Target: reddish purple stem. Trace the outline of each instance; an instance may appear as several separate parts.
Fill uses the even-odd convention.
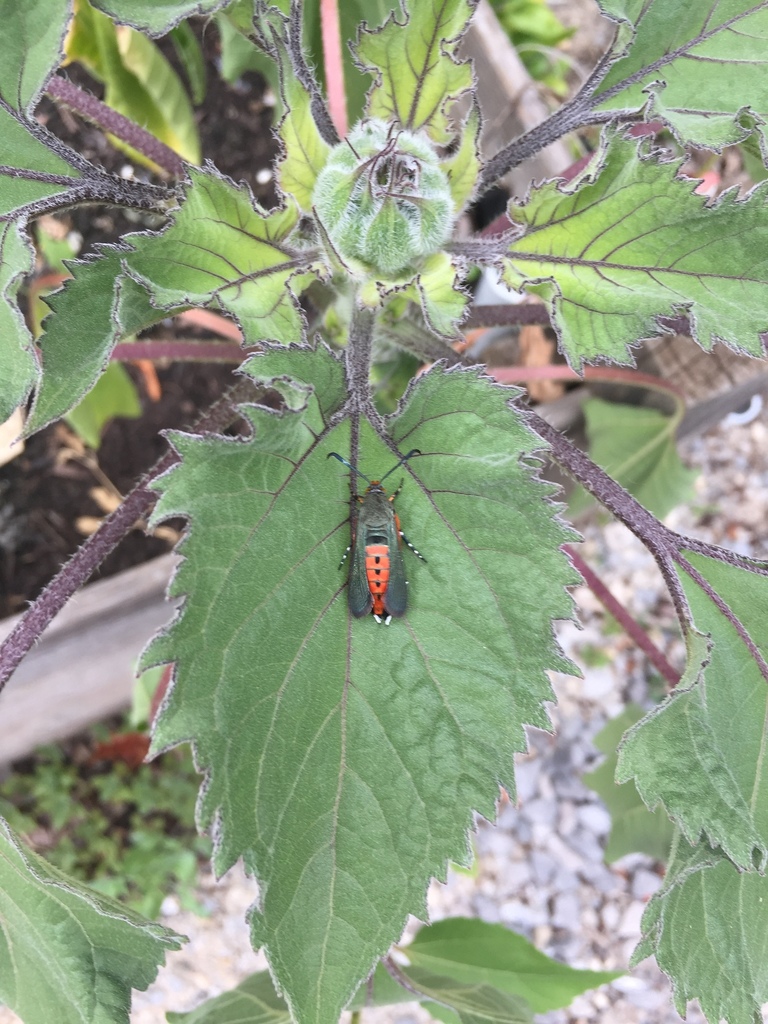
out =
[[[574,567],[579,571],[594,594],[648,658],[657,670],[673,689],[680,680],[680,673],[676,671],[663,654],[655,645],[647,634],[592,569],[571,546],[566,546],[565,550]]]

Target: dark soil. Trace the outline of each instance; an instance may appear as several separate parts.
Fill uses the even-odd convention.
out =
[[[232,382],[231,367],[190,363],[157,370],[163,390],[159,403],[147,399],[139,374],[133,374],[142,394],[144,415],[137,420],[119,419],[107,426],[97,455],[98,471],[77,450],[80,446],[63,424],[52,425],[28,441],[23,454],[0,469],[0,617],[22,610],[43,588],[84,540],[82,517],[102,517],[104,513],[90,493],[103,483],[99,471],[123,494],[167,449],[159,430],[189,426]],[[235,181],[246,180],[261,205],[270,207],[277,201],[272,181],[257,183],[257,172],[271,166],[277,149],[271,130],[272,108],[264,103],[264,84],[258,75],[246,74],[234,89],[221,80],[215,65],[219,47],[215,25],[197,27],[207,64],[207,95],[197,113],[204,157]],[[37,116],[51,131],[90,160],[116,173],[128,162],[125,155],[113,149],[101,131],[44,98]],[[116,242],[123,233],[148,226],[136,212],[104,207],[86,207],[65,212],[60,219],[83,236],[81,255],[91,251],[96,242]],[[99,576],[110,575],[167,551],[170,543],[133,530],[100,568]],[[101,98],[101,86],[75,64],[66,69],[72,80]],[[182,75],[171,48],[162,47]],[[136,168],[136,176],[149,177],[143,170]],[[188,325],[183,336],[191,337]]]

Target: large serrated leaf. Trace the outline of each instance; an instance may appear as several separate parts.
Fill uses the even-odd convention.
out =
[[[0,365],[2,369],[2,391],[0,395],[0,423],[4,423],[18,406],[25,402],[38,375],[38,368],[33,349],[32,338],[17,303],[17,294],[23,279],[34,267],[34,253],[25,234],[18,224],[5,222],[0,230],[0,342]]]
[[[27,0],[23,3],[17,3],[12,0],[1,0],[0,7],[3,30],[3,58],[0,62],[0,97],[17,112],[29,112],[35,104],[46,81],[61,61],[63,40],[70,14],[69,3],[50,4],[50,0]],[[8,163],[5,153],[5,138],[3,134],[4,165]]]
[[[610,863],[628,854],[639,852],[661,861],[667,861],[675,828],[662,807],[649,811],[633,783],[629,781],[622,785],[616,783],[617,748],[624,733],[644,716],[643,708],[630,703],[621,714],[609,721],[593,740],[595,746],[606,755],[605,761],[596,769],[582,776],[583,781],[601,797],[611,815],[611,829],[605,849],[605,860]]]
[[[632,966],[652,954],[672,981],[676,1009],[684,1017],[688,1001],[697,998],[710,1024],[756,1024],[763,1019],[761,1009],[768,1000],[768,930],[765,925],[768,902],[768,877],[754,872],[741,872],[727,859],[702,843],[694,848],[680,840],[668,868],[663,887],[651,898],[642,921],[643,939],[632,957]]]
[[[129,25],[152,36],[161,36],[168,32],[182,20],[190,17],[210,15],[228,4],[232,0],[91,0],[93,6],[102,11],[120,24]]]
[[[666,0],[601,0],[601,5],[609,16],[634,25],[634,38],[596,89],[597,110],[647,108],[646,118],[660,117],[667,121],[682,141],[717,150],[743,140],[757,121],[745,111],[750,110],[764,118],[768,112],[768,0],[682,0],[673,4]]]
[[[156,518],[184,514],[191,524],[172,592],[186,595],[183,615],[150,645],[144,663],[176,662],[176,683],[157,725],[155,749],[192,738],[198,764],[208,774],[199,809],[201,826],[216,825],[216,870],[223,871],[241,855],[260,881],[261,901],[252,921],[254,944],[263,945],[297,1022],[334,1022],[360,980],[399,935],[409,913],[424,914],[425,885],[432,874],[443,875],[447,860],[465,861],[472,809],[492,818],[499,781],[513,791],[512,754],[525,746],[523,722],[547,727],[544,702],[553,698],[544,669],[568,666],[552,640],[551,619],[570,616],[571,602],[563,587],[575,579],[558,547],[571,535],[553,516],[548,487],[533,477],[525,460],[541,443],[507,406],[511,392],[468,372],[432,370],[415,384],[402,411],[390,424],[391,445],[424,452],[409,465],[398,507],[405,530],[430,560],[412,567],[409,612],[389,627],[350,618],[339,560],[348,540],[346,474],[325,460],[331,450],[350,454],[348,421],[329,422],[345,396],[340,364],[322,350],[259,356],[249,370],[262,380],[286,373],[289,357],[294,378],[318,386],[304,411],[276,414],[250,407],[244,411],[255,427],[250,441],[173,436],[184,463],[165,478]],[[376,473],[393,465],[393,452],[364,420],[360,432],[361,470]]]
[[[128,1024],[131,988],[145,989],[154,978],[167,950],[180,948],[181,936],[144,919],[129,909],[75,882],[20,844],[5,822],[0,819],[0,998],[29,1024]]]
[[[766,625],[768,618],[768,565],[743,559],[739,566],[683,549],[677,571],[690,606],[697,633],[688,635],[688,662],[684,678],[670,697],[628,733],[619,755],[617,778],[621,781],[632,777],[645,802],[652,808],[661,802],[692,844],[703,835],[744,870],[753,870],[756,862],[764,867],[768,856],[768,777],[764,755],[768,701]]]
[[[286,194],[291,195],[304,211],[312,210],[312,194],[317,176],[325,164],[330,148],[321,136],[311,112],[311,96],[294,71],[288,51],[286,37],[286,18],[273,9],[270,18],[264,17],[262,28],[266,37],[267,44],[274,48],[280,75],[280,87],[285,113],[280,123],[278,131],[285,150],[277,164],[277,171],[282,189]]]
[[[25,432],[31,434],[71,410],[94,386],[108,364],[110,353],[120,338],[145,328],[172,313],[153,308],[145,288],[121,273],[121,260],[130,250],[128,246],[97,246],[95,256],[81,261],[66,261],[73,275],[62,288],[44,299],[53,312],[43,322],[44,332],[40,344],[43,356],[43,376]]]
[[[759,186],[743,201],[732,189],[710,206],[696,194],[692,181],[674,177],[680,164],[638,159],[636,143],[609,132],[593,175],[570,186],[551,181],[534,190],[526,203],[510,205],[510,218],[525,229],[510,245],[503,278],[511,288],[526,288],[550,301],[553,325],[572,364],[579,369],[583,361],[605,358],[629,362],[629,347],[638,340],[660,334],[658,316],[688,315],[694,337],[707,350],[719,339],[735,349],[762,356],[761,332],[768,328],[764,297],[768,280],[768,223],[765,188]]]
[[[361,69],[377,76],[368,96],[366,113],[370,116],[397,122],[411,131],[425,130],[436,143],[449,142],[451,131],[446,106],[472,86],[472,72],[469,62],[459,62],[454,53],[474,9],[476,0],[403,0],[403,20],[393,12],[381,28],[373,32],[362,31],[355,49]]]
[[[135,251],[122,260],[129,274],[143,284],[157,308],[203,305],[215,306],[235,317],[243,331],[245,345],[271,339],[283,343],[298,342],[303,336],[303,321],[298,305],[287,284],[305,265],[301,257],[287,248],[284,240],[298,220],[298,209],[292,204],[268,214],[258,207],[246,185],[237,186],[213,172],[190,169],[190,181],[185,200],[171,223],[162,233],[128,236]]]
[[[63,196],[83,178],[81,172],[64,158],[65,148],[60,144],[55,151],[48,142],[49,137],[37,123],[0,105],[0,136],[3,148],[0,172],[0,216],[7,220],[12,215],[27,211],[34,212],[37,203],[55,196]]]

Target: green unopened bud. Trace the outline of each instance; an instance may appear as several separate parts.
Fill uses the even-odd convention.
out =
[[[425,138],[375,119],[357,124],[346,140],[335,147],[315,184],[313,202],[318,217],[340,257],[355,270],[394,277],[417,267],[422,259],[440,250],[450,235],[453,218],[453,207],[448,180],[430,143]]]

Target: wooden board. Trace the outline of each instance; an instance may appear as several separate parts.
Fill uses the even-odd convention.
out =
[[[0,764],[24,756],[38,745],[64,738],[129,705],[135,679],[134,668],[139,654],[157,629],[172,619],[174,606],[165,599],[165,591],[174,565],[174,555],[166,555],[84,588],[61,612],[23,662],[0,695]],[[20,615],[0,621],[0,641],[11,632]]]

